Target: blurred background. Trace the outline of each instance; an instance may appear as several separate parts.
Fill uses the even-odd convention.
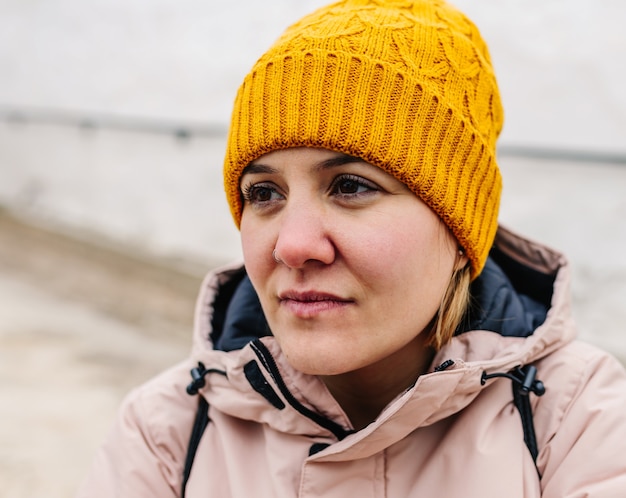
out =
[[[239,83],[252,64],[288,24],[326,1],[316,0],[244,0],[0,0],[0,421],[0,497],[72,497],[123,396],[133,387],[186,355],[189,348],[194,300],[202,277],[209,268],[240,257],[239,241],[222,194],[221,167],[231,104]],[[505,126],[498,157],[505,181],[500,222],[566,253],[573,264],[574,281],[572,290],[581,336],[626,360],[626,257],[626,94],[622,87],[626,77],[626,4],[621,0],[458,0],[454,2],[476,22],[490,46],[506,112]]]

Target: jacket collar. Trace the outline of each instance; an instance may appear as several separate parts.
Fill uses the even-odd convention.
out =
[[[229,267],[208,276],[198,303],[194,357],[209,367],[225,370],[228,376],[214,378],[202,392],[211,405],[234,416],[265,423],[282,432],[339,440],[330,453],[342,459],[357,451],[360,456],[378,451],[398,440],[419,427],[432,424],[461,410],[476,398],[483,388],[481,378],[483,372],[505,371],[537,360],[572,340],[575,334],[569,308],[569,266],[560,254],[521,238],[500,228],[486,273],[472,285],[482,290],[467,325],[435,356],[430,372],[420,377],[414,386],[396,398],[373,424],[351,435],[348,419],[319,379],[296,371],[290,367],[268,330],[263,317],[250,311],[261,309],[240,265]],[[443,371],[436,371],[436,367],[447,360],[451,366]],[[313,412],[333,423],[321,423],[309,412]],[[212,347],[213,340],[224,352]],[[536,285],[526,278],[540,279]],[[251,381],[251,372],[260,377]],[[275,397],[273,403],[267,396]]]

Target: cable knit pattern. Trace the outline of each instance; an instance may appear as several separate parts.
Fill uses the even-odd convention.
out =
[[[453,7],[440,0],[346,0],[321,8],[290,27],[259,60],[245,79],[236,97],[226,153],[224,175],[226,192],[234,219],[239,225],[242,207],[239,186],[242,169],[251,161],[272,150],[301,146],[323,147],[357,156],[383,169],[404,183],[435,211],[452,231],[470,259],[474,278],[482,270],[495,235],[501,188],[501,178],[495,159],[496,140],[502,126],[503,117],[499,94],[486,45],[473,23]]]

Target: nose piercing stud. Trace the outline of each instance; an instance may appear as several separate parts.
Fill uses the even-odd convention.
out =
[[[277,256],[275,248],[272,252],[272,256],[275,262],[278,263],[282,263],[282,260]]]

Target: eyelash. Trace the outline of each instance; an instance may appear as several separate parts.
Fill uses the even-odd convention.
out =
[[[332,181],[329,189],[329,193],[344,199],[355,198],[375,192],[381,189],[374,183],[359,176],[351,174],[341,174]],[[269,182],[261,182],[242,185],[241,190],[242,199],[246,203],[257,205],[267,205],[276,199],[258,200],[256,197],[259,192],[264,191],[271,196],[277,192],[277,188]],[[345,193],[340,192],[339,189],[342,182],[352,182],[357,188],[357,192]],[[359,192],[358,189],[366,189],[363,191]]]
[[[331,192],[342,197],[352,197],[365,195],[374,191],[378,191],[381,189],[376,184],[359,176],[351,174],[342,174],[333,181],[331,185]],[[341,183],[346,182],[353,182],[357,187],[357,189],[364,188],[367,190],[361,192],[347,193],[342,193],[338,191],[338,189]]]
[[[263,182],[261,183],[243,185],[241,188],[241,194],[243,199],[245,203],[256,204],[267,202],[271,201],[257,201],[255,198],[255,194],[261,190],[266,190],[272,193],[276,192],[276,188],[267,183]]]

